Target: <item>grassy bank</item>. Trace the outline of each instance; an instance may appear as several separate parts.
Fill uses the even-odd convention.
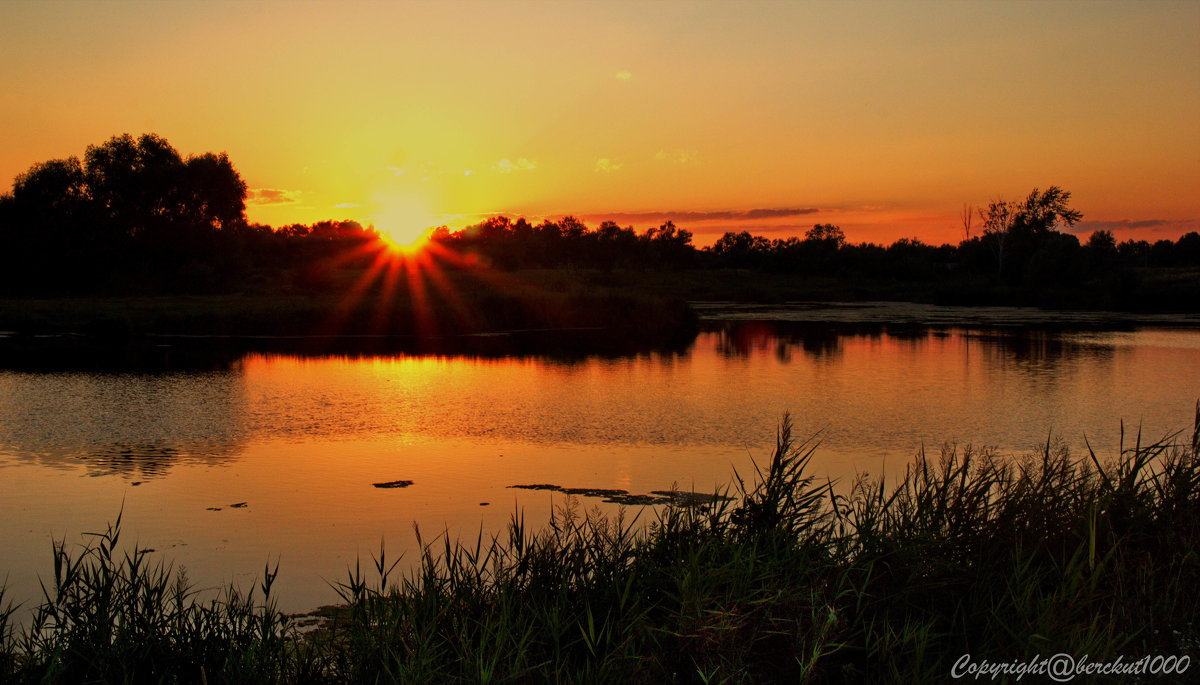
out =
[[[730,503],[662,509],[653,521],[603,518],[564,505],[547,527],[534,531],[518,516],[502,536],[454,543],[441,538],[427,544],[416,571],[400,579],[384,553],[337,586],[345,605],[321,629],[304,634],[273,606],[270,568],[258,588],[201,601],[181,576],[142,552],[116,553],[120,521],[83,551],[54,545],[54,573],[28,627],[3,624],[0,679],[17,682],[926,682],[944,681],[961,655],[1008,663],[1063,653],[1096,661],[1162,654],[1200,658],[1200,551],[1200,405],[1192,434],[1146,444],[1138,436],[1112,461],[1051,448],[1017,461],[970,449],[946,449],[937,457],[918,455],[898,484],[866,479],[836,485],[807,472],[814,445],[794,442],[785,416],[774,451],[759,472],[735,479]]]
[[[629,269],[608,271],[558,269],[518,272],[521,277],[534,282],[567,287],[581,283],[626,294],[639,292],[696,301],[724,300],[772,304],[793,301],[843,302],[852,301],[897,301],[960,306],[1034,306],[1052,309],[1098,310],[1151,313],[1200,311],[1200,271],[1192,267],[1142,269],[1133,274],[1134,284],[1119,282],[1080,282],[1067,285],[1016,287],[995,284],[990,278],[960,278],[948,281],[933,279],[904,279],[864,276],[850,277],[742,269],[718,268],[681,270]]]
[[[111,337],[145,334],[232,335],[454,335],[534,328],[600,327],[651,334],[688,327],[690,320],[682,301],[729,301],[771,303],[794,301],[857,301],[880,300],[959,305],[1016,305],[1135,311],[1195,311],[1200,298],[1200,275],[1193,269],[1163,269],[1143,274],[1140,291],[1099,289],[1088,284],[1056,289],[1016,289],[965,280],[944,287],[932,282],[858,278],[850,282],[833,277],[732,269],[534,269],[507,273],[479,268],[448,269],[435,279],[367,278],[364,269],[347,267],[330,273],[316,285],[301,287],[286,280],[281,284],[250,284],[240,293],[189,295],[0,298],[0,330],[33,333],[79,333]]]

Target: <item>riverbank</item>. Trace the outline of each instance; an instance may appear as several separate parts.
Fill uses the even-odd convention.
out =
[[[831,277],[735,269],[536,269],[507,272],[481,268],[463,268],[386,279],[358,268],[347,267],[328,275],[319,287],[271,286],[260,280],[237,293],[198,295],[21,297],[0,298],[0,331],[38,334],[71,332],[111,337],[130,334],[287,335],[454,335],[509,330],[598,326],[652,331],[687,323],[680,302],[730,302],[770,306],[793,302],[838,303],[903,303],[947,307],[1001,307],[1031,312],[1079,311],[1155,317],[1200,314],[1200,272],[1183,268],[1148,271],[1135,288],[1114,295],[1081,285],[1075,288],[1012,289],[965,281],[940,287],[921,281],[856,279],[850,283]]]
[[[55,575],[29,629],[3,626],[0,675],[14,682],[73,682],[116,679],[197,682],[355,682],[378,679],[418,682],[515,682],[519,681],[672,682],[788,680],[798,682],[925,682],[944,679],[966,653],[972,662],[1026,664],[1059,652],[1096,663],[1158,654],[1200,660],[1200,602],[1193,591],[1200,579],[1200,408],[1193,431],[1172,440],[1130,446],[1112,463],[1052,448],[1015,462],[980,451],[947,449],[940,457],[919,457],[896,484],[868,480],[837,486],[808,473],[814,445],[793,440],[785,417],[770,461],[729,488],[733,502],[659,509],[655,521],[596,518],[567,505],[546,528],[535,531],[518,517],[506,533],[491,540],[428,540],[417,571],[400,579],[384,550],[336,586],[347,607],[330,613],[323,628],[303,633],[273,606],[271,567],[249,595],[230,590],[221,599],[200,601],[185,576],[145,553],[116,554],[120,521],[84,551],[55,546]]]
[[[955,277],[928,280],[879,277],[848,277],[751,269],[715,268],[674,269],[545,269],[514,272],[520,279],[551,289],[576,287],[581,284],[590,289],[612,291],[624,294],[639,293],[691,301],[728,301],[749,304],[775,305],[787,302],[904,302],[938,306],[1036,308],[1048,311],[1104,311],[1132,314],[1200,314],[1200,268],[1178,267],[1140,270],[1127,282],[1115,283],[1081,282],[1068,285],[1037,287],[1015,287],[999,285],[990,280]]]
[[[9,298],[0,300],[0,364],[10,367],[47,368],[64,364],[88,367],[154,368],[169,354],[172,364],[208,364],[223,349],[231,359],[249,350],[309,354],[378,354],[421,353],[496,356],[523,354],[569,357],[591,354],[616,355],[683,347],[695,337],[697,322],[694,312],[680,299],[575,285],[549,284],[512,280],[500,286],[484,284],[475,275],[460,273],[443,281],[437,290],[397,282],[394,288],[359,291],[348,285],[326,293],[258,293],[122,297]]]
[[[543,269],[507,273],[481,269],[448,270],[424,286],[405,278],[361,288],[363,273],[348,268],[329,277],[326,290],[253,289],[237,294],[29,298],[0,298],[0,365],[10,368],[208,368],[228,363],[249,351],[300,354],[461,354],[490,357],[532,354],[564,359],[686,349],[702,320],[799,322],[825,326],[895,326],[1081,329],[1200,325],[1195,306],[1170,309],[1171,298],[1134,309],[1098,309],[1098,301],[1075,302],[1081,309],[994,305],[998,301],[1026,302],[1018,292],[964,298],[989,305],[938,304],[947,299],[916,284],[859,281],[852,288],[836,280],[724,269],[667,271],[641,270]],[[1195,284],[1178,278],[1170,290],[1177,295]]]

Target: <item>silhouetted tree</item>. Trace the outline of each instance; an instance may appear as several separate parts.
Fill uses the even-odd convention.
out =
[[[647,261],[651,264],[658,264],[678,268],[691,265],[694,259],[695,250],[691,243],[693,235],[690,231],[677,228],[673,222],[669,221],[658,227],[650,227],[641,237],[647,248]]]
[[[50,290],[72,289],[93,279],[92,260],[102,254],[88,230],[94,222],[82,165],[76,157],[37,164],[15,179],[12,192],[0,198],[0,283],[8,290],[24,290],[51,275],[56,279]]]
[[[751,268],[759,266],[763,263],[770,251],[771,245],[767,239],[761,236],[755,236],[746,231],[739,232],[727,232],[710,247],[709,252],[716,257],[717,263],[723,266],[739,268]]]
[[[987,243],[993,250],[996,256],[997,266],[997,279],[1003,279],[1006,251],[1011,236],[1016,209],[1012,202],[1001,200],[994,200],[988,204],[987,210],[980,210],[983,223],[983,232]]]
[[[1044,193],[1035,188],[1023,201],[994,200],[980,213],[984,226],[984,238],[995,254],[997,266],[997,278],[1002,281],[1016,282],[1023,277],[1028,261],[1047,236],[1057,231],[1058,226],[1072,226],[1082,218],[1082,213],[1069,207],[1070,193],[1052,185]]]
[[[1026,234],[1039,236],[1055,230],[1061,225],[1071,227],[1083,217],[1082,213],[1069,207],[1071,193],[1056,186],[1052,186],[1040,193],[1036,188],[1020,203],[1016,205],[1017,210],[1014,217],[1012,230],[1018,234]]]
[[[167,141],[153,134],[142,135],[137,141],[127,134],[114,137],[102,145],[88,147],[85,159],[85,172],[89,194],[100,209],[103,217],[114,226],[116,231],[135,236],[146,232],[175,231],[215,231],[244,221],[246,186],[225,154],[217,155],[210,153],[183,159]]]
[[[1129,266],[1143,268],[1148,267],[1150,263],[1151,244],[1147,241],[1143,240],[1134,240],[1130,239],[1121,243],[1117,247],[1118,254],[1122,263]]]
[[[1058,232],[1053,232],[1046,235],[1040,240],[1037,248],[1029,258],[1024,271],[1024,283],[1028,286],[1038,288],[1067,286],[1079,283],[1085,276],[1085,265],[1081,256],[1082,249],[1079,240],[1075,235]]]
[[[840,248],[845,242],[845,235],[841,228],[832,224],[815,224],[813,228],[807,231],[805,237],[805,242],[818,243],[835,248]]]
[[[1097,230],[1090,235],[1086,244],[1088,249],[1101,253],[1115,255],[1117,252],[1117,244],[1114,236],[1111,231],[1105,230]]]
[[[12,194],[0,202],[0,242],[8,258],[6,266],[22,280],[42,289],[60,285],[93,290],[114,279],[130,283],[164,276],[178,282],[187,269],[215,272],[232,263],[238,240],[216,238],[216,234],[244,227],[246,187],[226,155],[206,154],[183,159],[165,140],[151,133],[136,139],[127,134],[87,148],[82,164],[76,157],[36,164],[15,180]]]
[[[1185,266],[1193,266],[1200,267],[1200,233],[1193,231],[1180,237],[1174,247],[1175,261],[1178,265]]]

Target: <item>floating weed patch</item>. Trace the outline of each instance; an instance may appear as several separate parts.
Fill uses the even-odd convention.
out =
[[[668,505],[691,507],[707,506],[719,500],[729,500],[733,498],[718,493],[700,493],[677,490],[657,490],[647,494],[634,494],[622,489],[586,488],[568,488],[553,484],[518,484],[507,487],[518,489],[554,491],[570,496],[598,498],[603,502],[629,506]]]
[[[377,488],[386,489],[406,488],[412,485],[414,481],[410,480],[396,480],[394,481],[373,483],[373,487]]]
[[[964,653],[977,661],[1012,662],[1061,652],[1098,661],[1167,653],[1200,660],[1197,626],[1200,606],[1200,404],[1193,433],[1146,443],[1137,435],[1109,462],[1090,452],[1080,460],[1051,444],[1022,460],[1000,459],[990,452],[948,447],[935,457],[920,452],[897,482],[863,478],[842,486],[806,473],[815,445],[795,442],[785,415],[770,460],[711,498],[639,511],[651,521],[586,511],[569,494],[546,526],[534,531],[517,512],[503,533],[471,540],[423,539],[414,570],[404,575],[382,547],[365,571],[360,561],[335,588],[343,604],[318,611],[319,625],[278,613],[271,595],[274,568],[248,594],[229,589],[216,599],[202,599],[180,571],[151,561],[144,550],[117,554],[120,520],[76,552],[54,543],[55,573],[28,627],[15,628],[0,592],[0,680],[19,682],[813,682],[923,682],[944,680]]]

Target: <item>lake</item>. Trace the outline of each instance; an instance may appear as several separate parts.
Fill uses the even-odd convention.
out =
[[[560,492],[509,487],[532,484],[625,490],[637,494],[677,488],[711,492],[768,457],[782,412],[790,411],[798,435],[819,441],[812,472],[848,484],[858,473],[897,473],[922,448],[933,454],[949,443],[994,447],[1003,454],[1024,455],[1050,440],[1083,455],[1086,439],[1102,459],[1118,453],[1122,421],[1130,444],[1140,427],[1145,442],[1191,427],[1200,385],[1200,329],[1152,320],[1121,324],[1116,330],[1091,318],[963,309],[948,318],[904,308],[708,308],[704,328],[689,346],[625,355],[302,354],[251,352],[180,370],[0,370],[0,566],[14,599],[36,598],[39,575],[49,578],[51,539],[79,542],[123,513],[123,537],[172,561],[203,587],[249,582],[278,560],[281,609],[299,612],[337,599],[329,584],[345,578],[346,568],[380,548],[415,558],[414,522],[425,538],[498,534],[516,510],[537,527],[567,498]],[[579,497],[580,506],[616,510],[596,497]],[[376,488],[375,483],[411,479],[408,488]]]

